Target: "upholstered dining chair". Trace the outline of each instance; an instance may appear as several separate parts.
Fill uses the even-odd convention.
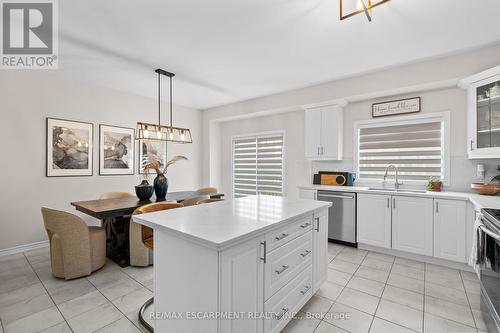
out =
[[[191,206],[195,205],[200,201],[208,199],[210,197],[207,195],[205,196],[200,196],[193,198],[187,199],[183,201],[182,202],[183,205],[187,207],[187,206]]]
[[[129,240],[130,244],[130,265],[133,266],[145,267],[152,264],[152,239],[153,234],[151,229],[131,221],[130,222]],[[175,208],[184,207],[183,204],[172,202],[159,202],[141,206],[135,210],[132,215],[143,214],[145,213]],[[150,240],[151,246],[148,246]]]
[[[224,199],[220,198],[211,198],[207,199],[201,200],[197,202],[197,205],[216,202],[223,201],[224,201]]]
[[[138,208],[134,211],[132,215],[136,215],[153,212],[172,209],[184,207],[184,205],[179,203],[171,202],[160,202],[156,203],[152,203]],[[153,230],[147,226],[141,225],[141,240],[144,247],[153,252],[154,247],[153,238]],[[154,299],[152,298],[146,301],[139,311],[139,319],[141,323],[149,332],[153,332],[153,328],[144,320],[144,313],[147,307],[153,303]]]
[[[45,228],[47,232],[50,244],[50,248],[51,266],[53,275],[58,278],[63,278],[67,280],[87,276],[104,266],[106,262],[106,236],[105,229],[100,227],[89,226],[78,216],[65,212],[43,207],[41,210]]]
[[[218,189],[214,187],[205,187],[198,189],[197,192],[202,193],[208,193],[206,194],[217,193],[218,191]]]

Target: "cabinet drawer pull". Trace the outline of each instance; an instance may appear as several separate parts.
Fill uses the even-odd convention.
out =
[[[317,223],[317,228],[315,229],[318,233],[320,230],[320,219],[319,217],[315,217],[315,219]]]
[[[284,233],[279,236],[276,236],[275,239],[276,240],[278,241],[283,239],[289,236],[289,234]]]
[[[278,314],[276,318],[278,321],[282,319],[284,316],[289,310],[288,308],[283,308],[281,313],[279,315]]]
[[[281,274],[289,268],[289,266],[287,265],[283,265],[281,269],[279,270],[275,270],[276,274],[280,275]]]
[[[303,258],[307,256],[311,253],[311,250],[306,250],[306,251],[300,254]]]
[[[299,226],[304,229],[310,226],[312,224],[308,222]]]
[[[304,295],[312,288],[310,286],[306,286],[304,290],[300,291],[301,294]]]
[[[260,243],[263,248],[263,257],[259,258],[264,262],[265,265],[267,262],[267,242],[265,241]]]

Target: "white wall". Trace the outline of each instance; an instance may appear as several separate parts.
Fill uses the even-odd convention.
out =
[[[452,189],[466,189],[474,173],[474,163],[465,159],[466,140],[465,115],[465,92],[455,87],[460,79],[498,65],[500,57],[500,43],[493,46],[440,58],[388,69],[351,78],[326,83],[302,89],[282,93],[210,109],[203,111],[203,181],[221,187],[227,193],[227,182],[223,181],[227,174],[227,161],[223,156],[224,147],[222,143],[224,134],[221,129],[253,132],[258,131],[259,125],[266,126],[268,118],[262,118],[257,122],[247,123],[244,119],[280,113],[284,114],[297,111],[304,105],[344,99],[349,102],[345,112],[344,125],[345,145],[344,149],[345,159],[340,163],[314,163],[311,167],[314,172],[320,169],[352,170],[352,122],[356,120],[369,119],[370,105],[375,101],[389,100],[396,96],[423,96],[423,112],[443,111],[448,110],[453,112],[451,126],[455,136],[452,140],[451,163]],[[487,166],[490,170],[499,161],[486,161]],[[223,124],[228,121],[240,123],[232,126]],[[308,168],[301,167],[301,171],[290,171],[299,174]],[[303,139],[303,131],[296,136]],[[301,175],[299,179],[308,178],[310,174],[305,176]],[[272,121],[279,123],[279,116]],[[243,128],[243,124],[248,124],[248,129]]]
[[[102,192],[113,191],[123,191],[134,192],[134,186],[140,182],[140,175],[120,176],[98,176],[98,124],[104,124],[135,128],[137,121],[157,122],[157,101],[147,98],[90,85],[74,80],[65,79],[47,71],[0,71],[0,154],[1,158],[0,171],[0,249],[8,248],[45,240],[46,236],[40,212],[42,205],[75,213],[74,207],[70,206],[71,201],[97,199]],[[45,177],[46,152],[46,117],[51,117],[84,121],[94,123],[94,177],[65,177],[49,178]],[[179,107],[175,107],[174,112],[175,124],[191,128],[194,145],[168,145],[168,157],[179,154],[186,155],[189,159],[171,167],[169,171],[170,191],[195,189],[201,186],[201,111]],[[99,222],[81,214],[90,224]],[[164,104],[162,108],[166,117],[168,105]]]

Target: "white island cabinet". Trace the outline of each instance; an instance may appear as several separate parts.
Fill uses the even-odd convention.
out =
[[[221,333],[278,333],[290,320],[292,315],[300,309],[326,279],[327,269],[327,214],[331,203],[325,202],[260,195],[134,216],[133,221],[154,228],[155,314],[155,331],[160,332]]]

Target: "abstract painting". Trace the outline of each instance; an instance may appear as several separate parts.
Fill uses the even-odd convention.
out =
[[[167,161],[167,142],[158,140],[139,140],[139,171],[142,175],[144,172],[144,166],[150,162],[151,155],[155,157],[161,164],[161,168],[163,168]]]
[[[47,148],[47,155],[46,174],[48,177],[69,176],[91,176],[93,173],[93,161],[92,157],[93,147],[93,124],[89,123],[51,118],[47,118],[47,136],[46,140]]]
[[[99,149],[99,175],[129,175],[134,174],[135,132],[133,128],[128,128],[104,125],[100,124],[100,128],[99,141],[100,142]]]

